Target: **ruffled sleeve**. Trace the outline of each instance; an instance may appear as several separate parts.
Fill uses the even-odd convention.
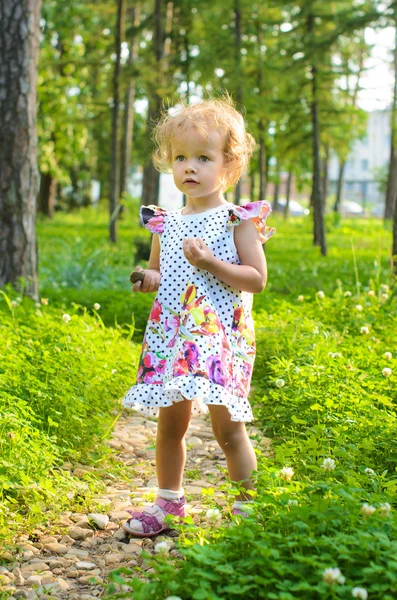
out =
[[[237,205],[229,210],[229,217],[227,222],[227,226],[235,226],[240,224],[244,220],[253,219],[262,244],[275,234],[276,228],[267,226],[266,221],[267,217],[272,210],[270,203],[266,200],[261,200],[256,202],[248,203],[244,205]]]
[[[152,233],[162,234],[164,230],[164,225],[165,217],[167,213],[166,209],[160,207],[155,205],[149,205],[147,206],[141,206],[139,211],[141,224]]]

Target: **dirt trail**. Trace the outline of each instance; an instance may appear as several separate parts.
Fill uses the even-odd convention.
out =
[[[13,553],[14,561],[0,568],[0,595],[6,591],[9,598],[45,599],[58,598],[73,600],[92,600],[103,595],[108,572],[120,566],[132,567],[142,563],[142,549],[151,552],[157,542],[176,535],[175,530],[146,540],[127,537],[121,525],[130,515],[124,511],[129,507],[142,507],[154,497],[157,484],[153,449],[157,423],[130,411],[126,411],[119,419],[108,443],[117,450],[118,456],[125,464],[127,472],[137,474],[130,482],[109,480],[106,491],[94,499],[104,508],[91,518],[89,514],[66,512],[62,514],[60,519],[46,528],[34,530],[37,541],[30,541],[28,535],[20,537]],[[225,494],[217,489],[217,485],[225,481],[225,475],[221,469],[226,469],[226,463],[223,453],[214,438],[208,416],[192,418],[186,439],[188,447],[184,486],[188,501],[187,512],[198,524],[206,511],[201,502],[202,488],[215,487],[215,500],[221,510],[226,504]],[[262,438],[260,442],[261,450],[267,455],[270,451],[270,439]],[[67,465],[75,475],[83,475],[85,467],[81,465]],[[256,428],[248,424],[249,434],[262,436]],[[95,577],[95,583],[88,582],[91,577]]]

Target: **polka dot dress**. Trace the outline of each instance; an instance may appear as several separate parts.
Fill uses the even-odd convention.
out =
[[[166,407],[185,399],[192,400],[192,413],[207,412],[209,404],[227,406],[232,421],[244,422],[251,421],[253,417],[248,398],[255,355],[255,334],[252,313],[253,294],[232,288],[207,271],[191,265],[185,257],[182,244],[185,237],[201,237],[217,259],[234,264],[241,264],[234,241],[234,227],[247,219],[253,219],[262,243],[275,234],[275,229],[266,226],[266,218],[272,209],[266,200],[239,206],[227,202],[195,215],[184,215],[181,210],[169,211],[153,205],[140,207],[140,221],[150,232],[160,235],[160,284],[150,314],[143,341],[136,382],[123,398],[123,405],[139,411],[148,416],[157,417],[160,407]]]

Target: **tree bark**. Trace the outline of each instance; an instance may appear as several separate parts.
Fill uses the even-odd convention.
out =
[[[286,187],[286,203],[284,209],[284,216],[285,220],[288,216],[289,212],[290,199],[291,191],[292,180],[293,174],[292,170],[289,170],[288,175],[288,177]]]
[[[159,193],[160,173],[155,168],[151,158],[152,150],[151,137],[155,122],[161,109],[161,99],[156,88],[161,86],[164,82],[164,67],[163,63],[164,49],[164,4],[163,0],[155,0],[154,15],[154,29],[153,33],[155,61],[158,75],[157,87],[149,90],[148,95],[149,99],[147,119],[146,124],[146,153],[148,157],[143,169],[143,175],[141,203],[144,205],[158,205]]]
[[[280,185],[280,170],[278,166],[276,174],[276,179],[274,185],[274,192],[273,205],[273,209],[276,213],[279,209],[279,202],[278,204]]]
[[[0,99],[0,288],[7,283],[18,285],[20,276],[26,281],[22,290],[37,300],[38,296],[37,267],[37,247],[35,226],[38,183],[36,118],[37,108],[36,92],[37,68],[39,49],[41,0],[11,0],[0,4],[0,86],[2,90]]]
[[[124,121],[123,136],[121,148],[120,183],[120,197],[121,199],[127,188],[128,179],[131,161],[133,129],[134,107],[136,81],[135,76],[131,76],[129,80],[125,98]],[[128,68],[132,68],[133,64],[137,57],[139,45],[138,46],[139,39],[136,34],[132,36],[129,48]],[[132,21],[135,28],[140,25],[140,3],[132,8]],[[122,210],[119,211],[121,215]]]
[[[328,196],[329,178],[329,145],[325,146],[325,151],[323,163],[323,169],[322,188],[323,200],[324,212],[326,211],[327,201]]]
[[[57,183],[56,179],[52,177],[50,173],[41,173],[40,184],[38,198],[38,206],[37,208],[38,212],[52,219],[54,212]]]
[[[121,49],[122,33],[124,29],[124,25],[126,0],[117,0],[117,18],[115,36],[115,50],[116,56],[113,75],[113,97],[112,120],[111,153],[111,162],[109,186],[109,215],[110,219],[109,226],[109,236],[112,243],[117,242],[117,223],[118,213],[120,209],[119,198],[119,132],[118,130],[120,87]]]
[[[234,0],[234,11],[235,33],[235,56],[236,78],[237,83],[236,88],[236,93],[237,109],[240,110],[243,103],[243,93],[241,77],[241,11],[240,0]],[[239,205],[241,201],[241,178],[236,184],[235,188],[234,199],[235,204]]]
[[[386,196],[384,215],[384,220],[392,219],[395,208],[397,195],[397,15],[395,11],[394,17],[395,25],[396,26],[394,53],[394,89],[391,116],[391,133],[390,156],[388,176]]]
[[[335,212],[339,212],[343,197],[344,174],[346,162],[345,160],[340,160],[339,163],[339,168],[337,186],[336,201],[335,199],[334,210]]]
[[[312,196],[314,215],[314,245],[320,245],[322,255],[326,256],[327,252],[326,247],[323,208],[323,203],[321,189],[320,154],[320,132],[318,112],[317,77],[317,67],[313,64],[311,65],[312,85],[312,101],[311,105],[312,129],[313,174]],[[308,16],[308,29],[309,35],[313,35],[314,31],[314,16],[311,12]]]

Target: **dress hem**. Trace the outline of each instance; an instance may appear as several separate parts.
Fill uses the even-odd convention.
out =
[[[159,408],[171,406],[175,403],[181,401],[185,398],[194,402],[193,412],[200,412],[204,414],[208,413],[208,405],[221,405],[226,406],[233,422],[251,422],[253,418],[252,410],[247,398],[240,396],[234,396],[222,386],[202,377],[186,376],[179,376],[165,383],[151,384],[136,384],[132,386],[123,399],[122,403],[123,407],[134,409],[148,416],[158,417]],[[156,403],[152,393],[161,389],[161,404]]]

